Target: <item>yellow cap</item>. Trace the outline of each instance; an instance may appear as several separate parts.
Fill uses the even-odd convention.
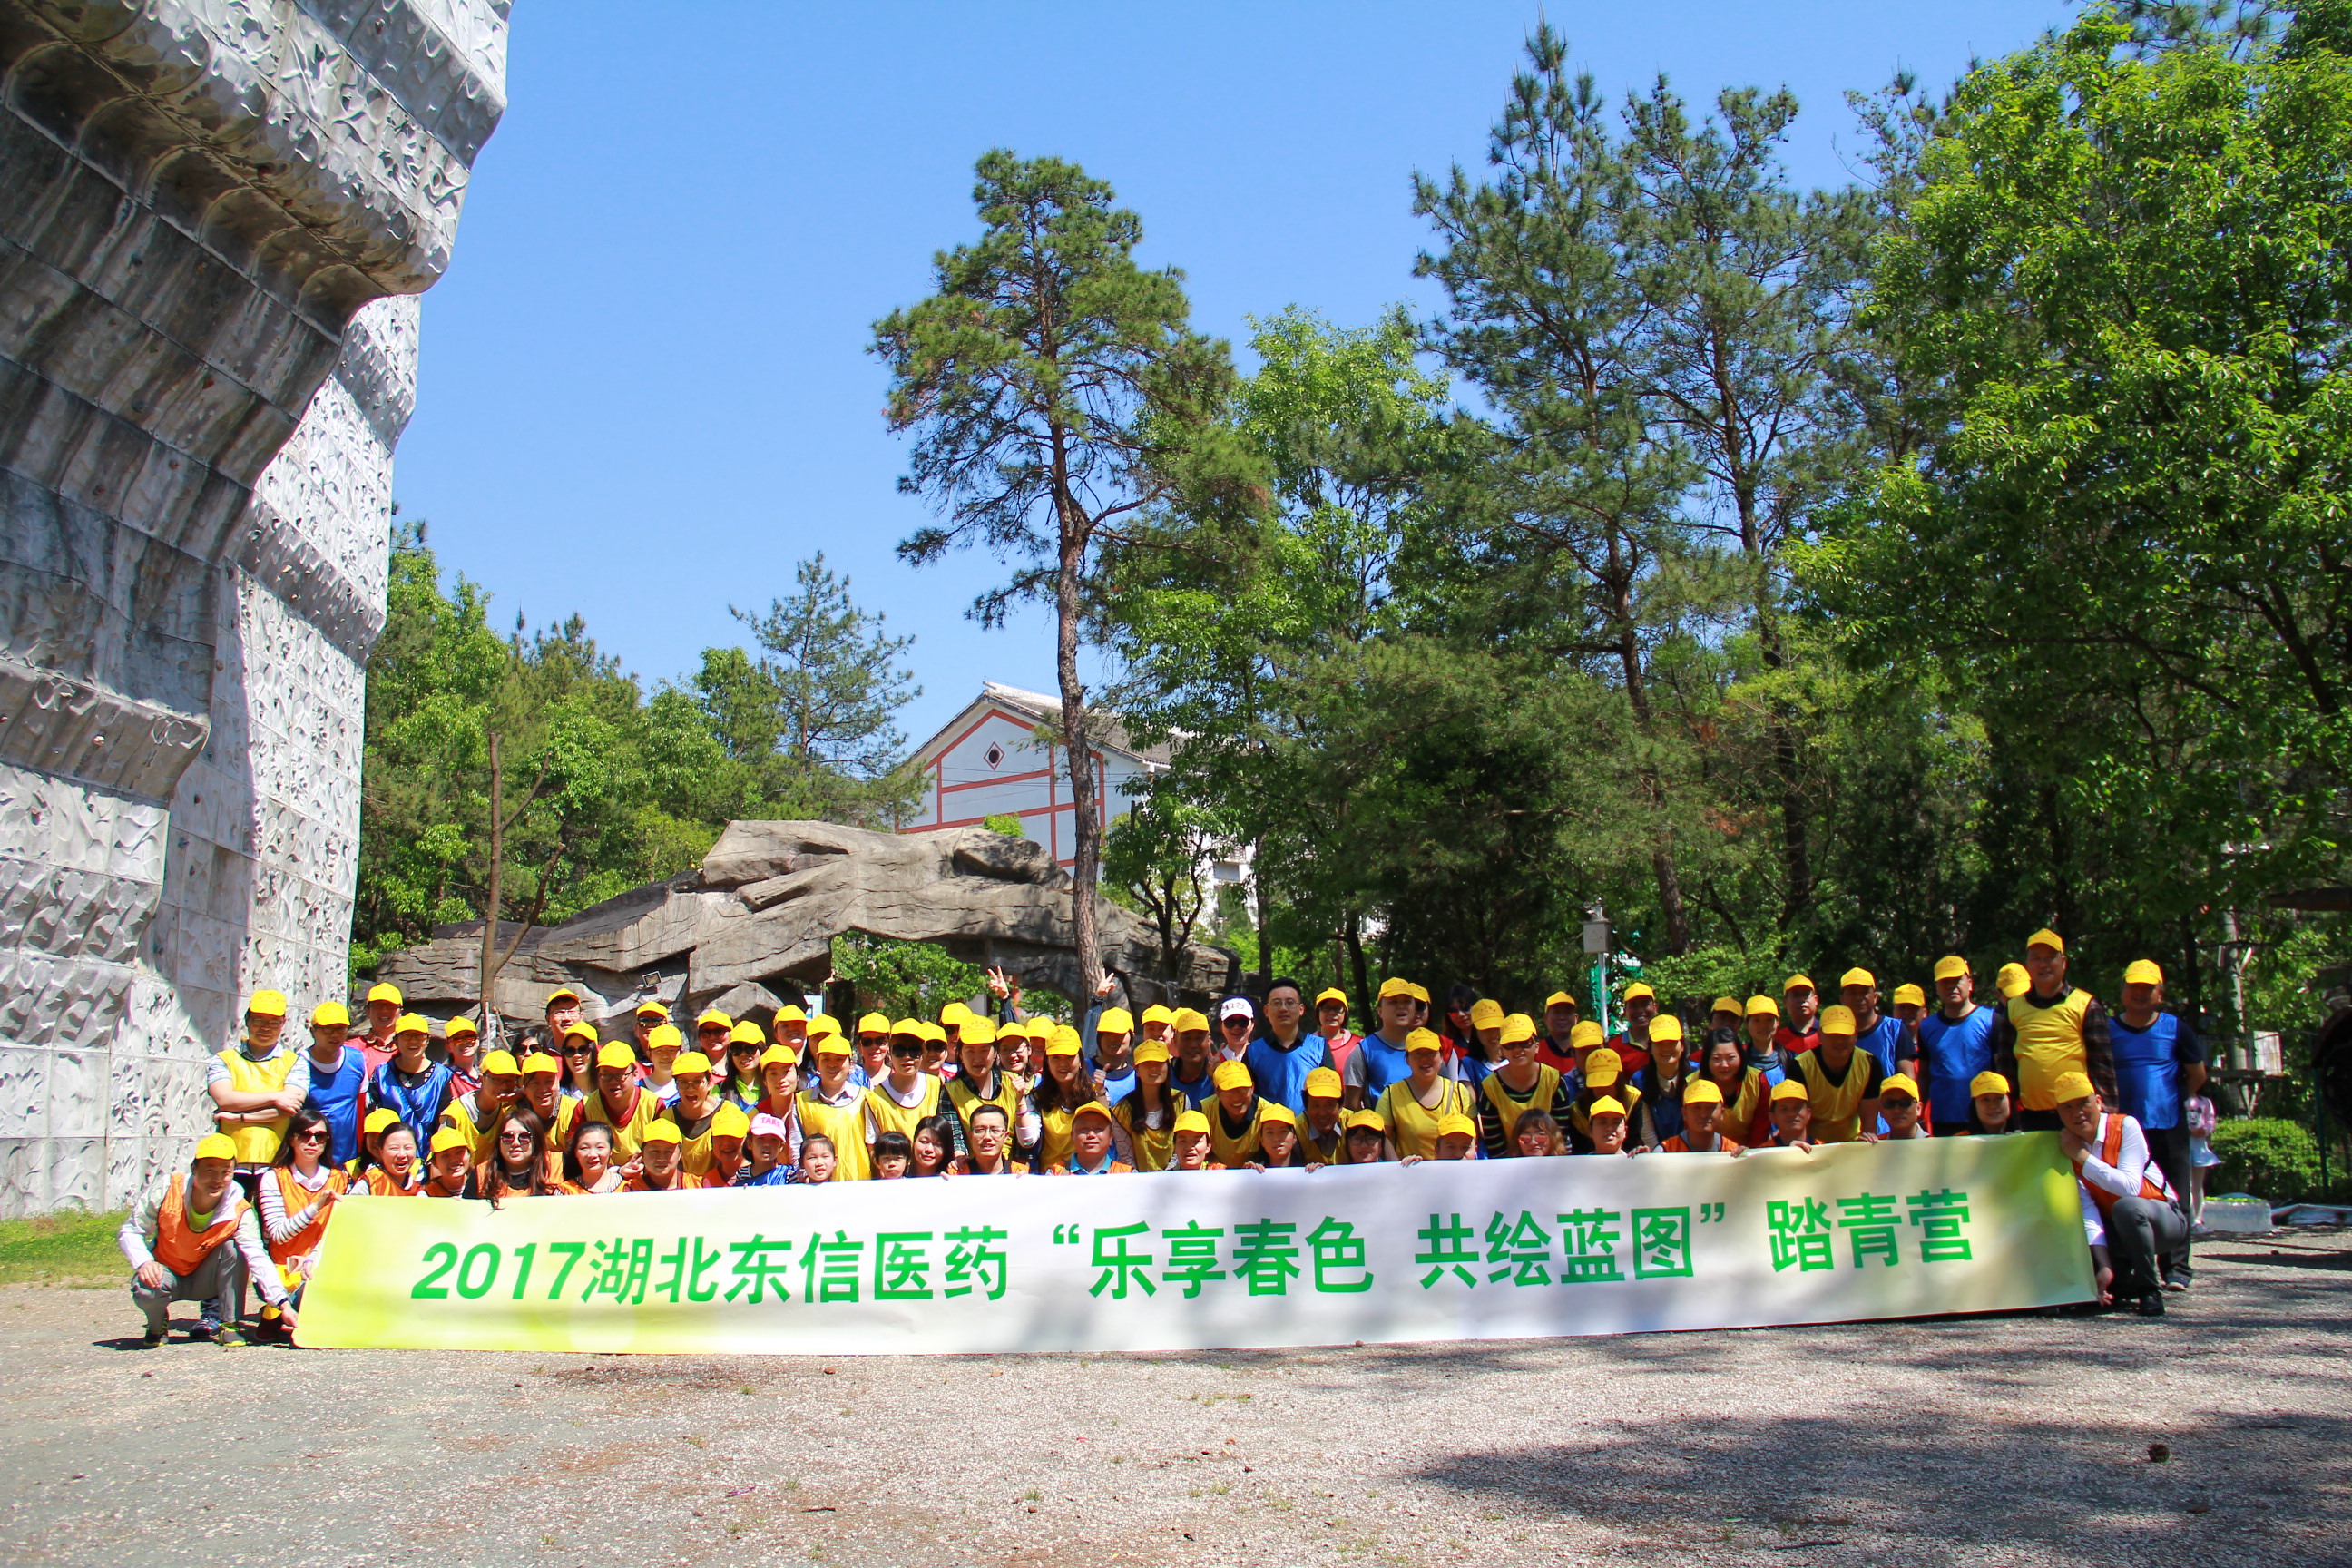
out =
[[[1417,983],[1411,984],[1409,993],[1412,999],[1425,1005],[1431,1003],[1431,995],[1426,987]]]
[[[1551,1007],[1563,1005],[1576,1006],[1576,1000],[1568,991],[1556,991],[1547,997],[1544,1004],[1545,1010],[1549,1011]]]
[[[1728,1013],[1736,1016],[1743,1013],[1742,1005],[1738,998],[1730,995],[1720,995],[1714,1000],[1710,1006],[1710,1015]]]
[[[1807,989],[1817,989],[1809,976],[1802,973],[1792,974],[1784,984],[1783,990],[1784,995],[1790,991],[1801,988]]]
[[[1183,1008],[1176,1011],[1172,1016],[1171,1021],[1175,1031],[1180,1034],[1199,1032],[1205,1033],[1209,1027],[1208,1020],[1202,1013],[1192,1008]]]
[[[1809,1102],[1811,1096],[1805,1085],[1793,1079],[1786,1079],[1774,1087],[1770,1099],[1773,1104],[1794,1100]]]
[[[992,1022],[986,1018],[967,1015],[967,1020],[960,1026],[959,1040],[961,1044],[995,1045],[998,1039],[998,1033]]]
[[[403,1005],[404,998],[398,987],[388,983],[379,983],[371,987],[364,998],[365,1004],[388,1003],[396,1006]]]
[[[288,1010],[288,1001],[283,992],[274,989],[262,989],[254,993],[249,1000],[246,1009],[248,1015],[282,1018],[286,1016]]]
[[[499,1076],[519,1076],[521,1068],[511,1052],[503,1048],[490,1050],[481,1060],[479,1070],[483,1077]]]
[[[1932,973],[1934,980],[1939,983],[1944,981],[1967,975],[1969,972],[1969,961],[1958,955],[1947,955],[1937,961]]]
[[[2089,1098],[2095,1091],[2087,1075],[2078,1071],[2070,1071],[2057,1075],[2051,1086],[2051,1094],[2056,1103],[2063,1104]]]
[[[569,1025],[564,1031],[563,1039],[567,1042],[575,1038],[584,1039],[591,1045],[596,1044],[599,1036],[593,1026],[583,1022]]]
[[[1824,1035],[1854,1036],[1857,1032],[1857,1022],[1852,1010],[1841,1005],[1832,1005],[1822,1009],[1818,1018],[1818,1030]]]
[[[948,1043],[946,1031],[943,1026],[928,1021],[919,1023],[919,1037],[928,1043],[943,1047]]]
[[[1296,1114],[1285,1104],[1279,1101],[1268,1101],[1261,1109],[1258,1119],[1261,1124],[1267,1122],[1277,1122],[1297,1128],[1297,1121]]]
[[[853,1054],[853,1047],[838,1031],[819,1035],[812,1032],[810,1045],[814,1054],[820,1058],[836,1057],[846,1058]]]
[[[649,998],[637,1005],[634,1011],[635,1017],[653,1017],[665,1021],[669,1020],[670,1013],[667,1007],[656,999]]]
[[[708,1055],[698,1050],[688,1050],[681,1053],[672,1063],[673,1076],[707,1075],[712,1071],[712,1064]]]
[[[959,1001],[951,1001],[944,1005],[940,1011],[939,1021],[942,1026],[953,1026],[959,1028],[973,1020],[976,1016],[965,1003]]]
[[[1840,980],[1841,988],[1854,986],[1871,988],[1875,986],[1876,981],[1871,972],[1856,966],[1843,973]]]
[[[648,1051],[667,1048],[681,1048],[684,1043],[683,1036],[676,1026],[668,1024],[663,1024],[648,1031],[646,1044]]]
[[[1198,1110],[1189,1110],[1179,1114],[1171,1125],[1171,1135],[1192,1133],[1208,1136],[1211,1131],[1206,1115]]]
[[[749,1115],[735,1101],[722,1101],[715,1112],[710,1126],[710,1132],[713,1137],[746,1138],[751,1131]]]
[[[1913,984],[1906,983],[1895,988],[1892,1000],[1895,1005],[1909,1005],[1925,1007],[1926,996],[1922,988]]]
[[[806,1023],[807,1016],[798,1005],[787,1005],[777,1009],[773,1016],[773,1022],[780,1026],[784,1023]],[[950,1004],[951,1006],[961,1005]]]
[[[1423,1050],[1442,1051],[1444,1046],[1444,1040],[1434,1032],[1423,1027],[1418,1027],[1409,1032],[1404,1047],[1407,1053]]]
[[[567,1001],[577,1003],[583,1000],[580,993],[573,987],[564,985],[558,987],[550,993],[543,1003],[543,1010],[551,1010],[559,1002]]]
[[[448,1020],[445,1026],[445,1037],[478,1037],[479,1026],[470,1018],[461,1016]]]
[[[310,1017],[310,1024],[314,1026],[349,1026],[350,1020],[347,1008],[342,1002],[330,1000],[320,1003],[314,1008]]]
[[[1104,1033],[1125,1034],[1132,1032],[1135,1026],[1132,1016],[1125,1008],[1110,1007],[1103,1010],[1097,1018],[1096,1026],[1098,1035]]]
[[[876,1034],[887,1036],[892,1032],[892,1021],[883,1014],[877,1012],[869,1012],[858,1017],[856,1032],[860,1036]]]
[[[1114,1121],[1110,1109],[1099,1100],[1089,1100],[1073,1108],[1072,1115],[1073,1122],[1079,1117],[1088,1115],[1098,1116],[1107,1121]]]
[[[1172,1024],[1176,1017],[1175,1012],[1164,1005],[1153,1004],[1145,1008],[1141,1016],[1141,1023],[1145,1025]]]
[[[1920,1098],[1919,1089],[1916,1080],[1908,1074],[1897,1073],[1883,1078],[1881,1088],[1882,1098],[1888,1093],[1901,1094],[1915,1101]]]
[[[1166,1042],[1155,1040],[1145,1040],[1135,1047],[1131,1056],[1131,1061],[1136,1064],[1160,1063],[1165,1065],[1171,1058]]]
[[[1310,1070],[1304,1079],[1303,1095],[1307,1098],[1319,1098],[1339,1099],[1343,1095],[1343,1083],[1339,1074],[1329,1067],[1319,1067]]]
[[[236,1142],[226,1134],[215,1132],[202,1137],[197,1141],[192,1157],[192,1162],[210,1159],[235,1160],[236,1155]]]
[[[921,1042],[929,1039],[929,1030],[931,1026],[923,1020],[910,1017],[892,1021],[888,1032],[892,1038],[906,1037]]]
[[[759,1059],[759,1065],[763,1070],[767,1066],[778,1064],[793,1065],[797,1059],[793,1052],[784,1045],[771,1045],[763,1050]]]
[[[806,1021],[806,1034],[813,1040],[824,1035],[840,1036],[843,1032],[839,1021],[829,1015],[821,1013],[811,1016]]]
[[[1584,1048],[1599,1046],[1606,1037],[1599,1023],[1594,1020],[1580,1020],[1571,1028],[1570,1042],[1572,1048]]]
[[[559,1074],[562,1070],[560,1059],[551,1054],[542,1051],[532,1051],[522,1058],[520,1066],[522,1076],[529,1076],[541,1073]]]
[[[2124,973],[2124,983],[2127,984],[2163,984],[2163,974],[2159,966],[2152,960],[2141,959],[2128,964]]]
[[[2045,946],[2061,954],[2066,952],[2063,938],[2053,930],[2045,927],[2029,938],[2026,944],[2029,950],[2035,946]]]
[[[697,1031],[707,1026],[715,1026],[724,1029],[731,1029],[734,1022],[732,1016],[714,1007],[704,1010],[696,1019]]]
[[[1397,997],[1412,998],[1416,988],[1411,982],[1398,977],[1391,977],[1383,980],[1378,991],[1379,999],[1383,1001]]]
[[[768,1043],[767,1037],[757,1023],[745,1018],[736,1023],[730,1031],[730,1046],[749,1045],[764,1047]]]
[[[1685,1037],[1683,1025],[1678,1017],[1668,1014],[1661,1014],[1651,1021],[1649,1030],[1652,1042],[1662,1040],[1681,1041]]]
[[[1213,1084],[1216,1090],[1222,1091],[1233,1089],[1252,1087],[1252,1079],[1248,1068],[1240,1061],[1225,1061],[1218,1064],[1213,1074]]]
[[[399,1016],[394,1021],[393,1031],[395,1036],[403,1034],[414,1033],[430,1036],[431,1030],[430,1020],[419,1015],[411,1013]]]
[[[1620,1074],[1615,1066],[1596,1065],[1589,1066],[1584,1077],[1584,1086],[1588,1089],[1605,1089],[1612,1086],[1618,1081]],[[1608,1055],[1614,1061],[1616,1053],[1611,1051]]]
[[[400,1121],[398,1113],[389,1108],[379,1107],[367,1114],[363,1123],[363,1131],[369,1133],[380,1132]]]
[[[1773,998],[1766,994],[1759,994],[1749,996],[1744,1009],[1746,1016],[1769,1016],[1777,1018],[1780,1015],[1779,1003]]]
[[[598,1068],[615,1068],[633,1069],[638,1065],[634,1051],[628,1044],[617,1041],[603,1046],[595,1058]]]
[[[1596,1119],[1604,1115],[1615,1115],[1621,1117],[1627,1115],[1626,1107],[1614,1097],[1604,1095],[1594,1101],[1588,1111],[1588,1119]]]
[[[1437,1120],[1434,1135],[1440,1139],[1455,1136],[1477,1137],[1476,1123],[1468,1116],[1457,1111],[1445,1114]]]
[[[1066,1026],[1054,1030],[1045,1046],[1045,1054],[1050,1058],[1076,1058],[1081,1054],[1081,1043],[1076,1031]]]
[[[647,1126],[640,1137],[640,1144],[664,1143],[677,1144],[682,1142],[682,1132],[673,1121],[656,1121]]]
[[[446,1127],[436,1131],[428,1144],[428,1152],[435,1155],[454,1149],[471,1152],[472,1143],[467,1134],[453,1127]]]
[[[1337,987],[1328,987],[1315,996],[1315,1005],[1318,1008],[1328,1003],[1336,1003],[1345,1007],[1348,1004],[1348,996],[1344,991]]]
[[[1627,1003],[1638,998],[1655,999],[1655,993],[1653,987],[1645,983],[1637,981],[1626,988],[1623,998]]]
[[[1990,1095],[2006,1095],[2011,1090],[2009,1081],[2003,1075],[1988,1070],[1979,1074],[1970,1081],[1969,1091],[1971,1099]]]
[[[1723,1104],[1723,1097],[1719,1087],[1708,1079],[1694,1079],[1684,1088],[1680,1102],[1685,1107],[1696,1104]]]
[[[2032,987],[2031,977],[2022,965],[2012,962],[2003,965],[1998,973],[1997,982],[1999,991],[2004,999],[2013,999],[2026,994]]]
[[[1501,1027],[1505,1020],[1504,1011],[1500,1004],[1490,999],[1481,999],[1475,1002],[1470,1011],[1470,1018],[1474,1028],[1482,1029]]]
[[[1532,1019],[1527,1015],[1515,1013],[1507,1016],[1502,1025],[1500,1044],[1507,1047],[1534,1040],[1539,1032]]]
[[[1385,1120],[1377,1110],[1363,1109],[1348,1115],[1345,1125],[1348,1131],[1368,1130],[1385,1134],[1387,1129]]]

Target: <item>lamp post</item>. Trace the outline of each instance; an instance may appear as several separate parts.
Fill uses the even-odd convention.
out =
[[[1611,942],[1612,928],[1601,904],[1596,903],[1590,907],[1587,919],[1582,926],[1582,950],[1591,957],[1590,984],[1596,1018],[1605,1039],[1612,1032],[1610,993],[1608,982],[1608,956]]]

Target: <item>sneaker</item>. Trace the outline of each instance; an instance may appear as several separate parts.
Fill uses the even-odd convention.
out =
[[[152,1349],[161,1346],[165,1342],[166,1331],[162,1329],[148,1330],[143,1333],[140,1342],[142,1348]]]
[[[2166,1277],[2163,1287],[2166,1291],[2175,1293],[2186,1293],[2191,1289],[2190,1278],[2178,1272]]]
[[[219,1320],[208,1317],[199,1319],[191,1333],[192,1340],[199,1342],[216,1342],[223,1329]]]
[[[2159,1290],[2144,1296],[2139,1300],[2137,1310],[2139,1316],[2162,1318],[2167,1313],[2163,1292]]]
[[[225,1348],[243,1346],[248,1342],[245,1335],[236,1326],[226,1326],[215,1332],[213,1338],[215,1343]]]

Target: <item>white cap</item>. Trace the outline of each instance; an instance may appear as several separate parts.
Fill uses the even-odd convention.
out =
[[[1254,1009],[1251,1003],[1245,998],[1237,996],[1228,999],[1220,1005],[1218,1015],[1220,1020],[1236,1016],[1247,1018],[1254,1016]]]

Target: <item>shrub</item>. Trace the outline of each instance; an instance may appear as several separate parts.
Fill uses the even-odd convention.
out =
[[[2279,1204],[2305,1201],[2315,1195],[2319,1184],[2318,1148],[2310,1131],[2298,1123],[2276,1118],[2221,1121],[2210,1138],[2210,1146],[2221,1163],[2210,1173],[2207,1189],[2209,1194],[2243,1191]]]

